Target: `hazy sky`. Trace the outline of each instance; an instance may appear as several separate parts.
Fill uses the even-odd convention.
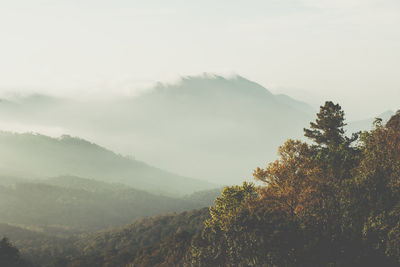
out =
[[[192,75],[207,72],[222,74],[236,73],[262,84],[274,92],[285,92],[295,97],[312,102],[328,99],[338,100],[347,111],[350,118],[368,117],[387,110],[400,108],[400,0],[180,0],[145,0],[0,0],[0,92],[36,90],[58,94],[77,94],[94,95],[125,94],[131,90],[145,87],[156,81],[168,81],[182,75]]]

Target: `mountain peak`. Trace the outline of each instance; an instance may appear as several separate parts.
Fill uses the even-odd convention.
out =
[[[182,76],[179,81],[175,83],[158,83],[155,87],[153,91],[160,93],[167,93],[186,94],[199,96],[205,94],[205,95],[226,94],[237,94],[244,96],[270,97],[274,95],[260,84],[251,81],[239,75],[237,75],[226,77],[220,75],[209,73],[205,73],[195,76]]]

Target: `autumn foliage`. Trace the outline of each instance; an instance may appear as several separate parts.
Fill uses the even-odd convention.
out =
[[[305,136],[313,140],[311,144],[296,140],[288,140],[279,149],[279,159],[263,168],[257,168],[254,172],[254,177],[265,185],[257,187],[246,183],[241,186],[226,188],[214,207],[210,208],[211,218],[207,221],[201,238],[192,243],[192,266],[400,266],[400,113],[395,114],[384,126],[378,119],[372,131],[354,134],[349,138],[345,133],[344,113],[339,105],[327,101],[317,115],[317,121],[310,123],[310,129],[305,129]]]

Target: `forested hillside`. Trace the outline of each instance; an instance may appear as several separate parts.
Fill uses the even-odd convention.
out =
[[[209,204],[218,194],[216,190],[210,191],[208,196],[198,200],[194,199],[189,195],[184,198],[175,198],[156,195],[118,184],[111,184],[88,179],[67,176],[27,182],[18,182],[9,186],[0,186],[0,222],[18,225],[41,227],[53,227],[76,232],[85,231],[94,231],[114,226],[118,226],[133,222],[137,218],[170,212],[182,211],[209,206]]]
[[[400,0],[207,0],[203,1],[75,0],[0,0],[0,267],[400,267]]]
[[[400,260],[400,177],[400,112],[395,113],[385,124],[381,119],[376,119],[372,130],[350,136],[344,132],[345,123],[344,113],[340,106],[327,101],[308,128],[304,129],[304,135],[313,142],[308,143],[297,140],[287,140],[279,149],[279,159],[270,163],[264,168],[256,168],[253,175],[260,185],[245,182],[241,185],[225,187],[213,206],[203,209],[142,219],[122,227],[91,233],[77,232],[72,234],[66,230],[58,232],[0,224],[4,233],[10,233],[25,259],[43,266],[123,266],[240,266],[305,266],[400,266]],[[106,187],[102,184],[93,187],[87,180],[59,178],[51,181],[46,186],[64,186],[69,189],[86,187],[87,191],[104,192],[111,196],[114,189],[122,197],[120,185]],[[209,191],[188,196],[184,199],[200,199],[213,193]]]
[[[189,251],[190,263],[195,266],[398,266],[400,262],[399,245],[399,214],[400,194],[399,190],[400,138],[400,116],[399,112],[384,125],[377,119],[374,130],[349,138],[344,135],[344,114],[339,105],[328,102],[321,108],[316,121],[310,124],[310,129],[305,129],[305,136],[314,141],[311,145],[300,141],[289,140],[279,149],[280,159],[271,163],[265,168],[257,168],[254,173],[254,177],[265,184],[259,188],[246,184],[240,187],[226,188],[214,207],[209,210],[213,219],[207,220],[201,238],[192,241],[192,245]]]
[[[37,227],[24,228],[5,224],[0,224],[0,235],[7,235],[15,244],[20,250],[23,257],[41,266],[50,266],[54,267],[65,266],[101,266],[105,265],[118,266],[122,266],[126,263],[135,259],[139,255],[144,254],[145,259],[149,258],[144,252],[152,250],[157,244],[164,243],[166,239],[171,238],[177,234],[184,234],[190,236],[201,233],[204,221],[210,217],[207,207],[199,210],[194,210],[178,214],[174,213],[139,219],[132,224],[117,228],[90,233],[75,232],[74,234],[50,227],[41,228]]]
[[[113,183],[121,183],[139,189],[159,194],[179,196],[201,190],[218,187],[210,183],[173,174],[151,166],[137,160],[119,155],[111,151],[82,139],[76,138],[69,136],[63,136],[59,138],[53,138],[38,134],[27,133],[21,134],[6,132],[0,132],[0,156],[2,160],[0,162],[0,175],[7,176],[10,181],[10,176],[23,177],[27,179],[34,179],[64,175],[73,175]],[[177,184],[181,186],[174,186]]]

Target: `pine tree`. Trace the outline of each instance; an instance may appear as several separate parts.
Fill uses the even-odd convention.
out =
[[[316,143],[321,146],[325,146],[327,147],[331,146],[336,147],[345,142],[346,140],[344,128],[346,125],[344,121],[344,112],[339,104],[335,104],[330,101],[326,101],[324,106],[320,106],[320,111],[317,115],[316,121],[310,123],[310,129],[304,128],[305,136],[311,139]]]

